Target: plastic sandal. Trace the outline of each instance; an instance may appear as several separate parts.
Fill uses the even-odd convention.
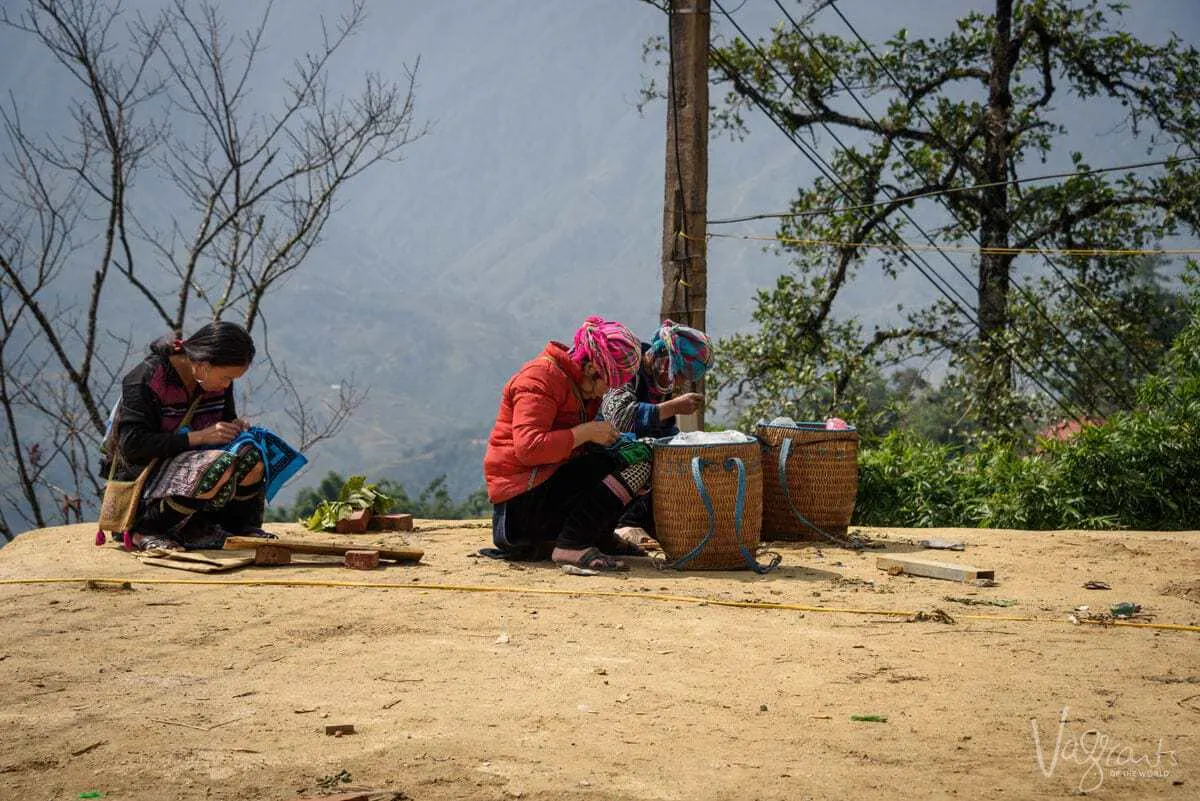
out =
[[[604,572],[618,572],[630,570],[628,565],[605,553],[596,547],[591,547],[575,560],[555,560],[558,565],[570,564],[580,568]]]

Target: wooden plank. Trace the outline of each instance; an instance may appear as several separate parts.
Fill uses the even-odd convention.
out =
[[[400,561],[419,561],[423,556],[423,549],[407,546],[386,548],[373,545],[355,544],[331,544],[307,542],[298,540],[282,539],[265,540],[261,538],[233,536],[226,539],[224,548],[228,550],[249,550],[264,545],[269,545],[286,548],[295,553],[343,556],[347,550],[359,550],[367,548],[378,551],[381,559]]]
[[[219,567],[228,567],[230,561],[240,561],[241,557],[212,557],[196,551],[190,552],[186,551],[152,550],[147,553],[156,558],[193,562]]]
[[[976,579],[994,579],[994,570],[970,566],[904,556],[878,556],[876,565],[879,570],[889,570],[897,568],[909,575],[957,581],[970,581]]]
[[[294,801],[404,801],[409,797],[402,792],[387,790],[365,790],[361,791],[355,791],[334,795],[318,795],[298,797]]]
[[[234,569],[252,564],[254,560],[250,557],[222,560],[222,564],[218,565],[202,562],[177,560],[177,559],[151,557],[142,559],[141,563],[150,565],[202,573],[216,573]]]

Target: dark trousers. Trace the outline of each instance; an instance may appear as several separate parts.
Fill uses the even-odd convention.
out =
[[[552,476],[542,484],[495,507],[493,517],[493,541],[497,548],[512,554],[512,558],[531,559],[545,558],[554,546],[571,550],[605,546],[610,543],[616,523],[626,505],[602,482],[620,468],[619,464],[608,452],[594,451],[577,457],[560,466]]]
[[[646,531],[652,538],[655,534],[653,515],[652,496],[647,492],[634,499],[630,505],[622,511],[616,527],[639,527]]]

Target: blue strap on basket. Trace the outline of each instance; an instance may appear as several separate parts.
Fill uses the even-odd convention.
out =
[[[727,471],[738,470],[738,484],[735,502],[735,535],[739,551],[749,568],[760,574],[764,574],[774,569],[780,564],[782,557],[775,553],[768,564],[760,564],[745,545],[741,535],[742,529],[746,483],[746,472],[743,460],[737,457],[727,457],[722,466]],[[692,458],[691,463],[692,478],[699,493],[709,519],[708,531],[692,550],[672,562],[669,566],[679,569],[700,554],[715,534],[716,530],[716,514],[711,498],[705,486],[701,473],[702,466],[712,463],[697,456]]]
[[[778,475],[781,489],[794,516],[803,524],[827,540],[835,544],[854,549],[861,549],[866,546],[858,538],[852,537],[845,538],[829,533],[805,517],[797,508],[791,497],[789,483],[787,476],[787,464],[793,440],[785,437],[782,441],[779,453]]]

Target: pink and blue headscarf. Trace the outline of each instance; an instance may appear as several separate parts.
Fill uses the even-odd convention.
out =
[[[698,381],[712,365],[712,353],[708,336],[697,329],[676,323],[668,319],[663,321],[662,325],[653,338],[650,345],[650,352],[655,358],[668,357],[668,376],[672,382],[680,376],[689,381]]]
[[[570,352],[571,360],[582,366],[585,360],[593,363],[609,387],[619,387],[630,381],[637,371],[641,357],[640,342],[627,327],[618,322],[606,320],[598,316],[589,316],[575,333],[573,346]]]

